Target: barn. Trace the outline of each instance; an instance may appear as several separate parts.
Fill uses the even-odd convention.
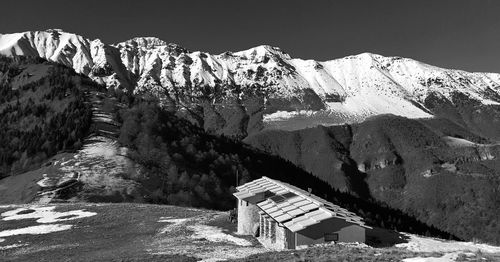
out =
[[[233,194],[238,200],[238,233],[242,234],[258,236],[260,242],[266,247],[276,249],[294,249],[298,246],[317,244],[327,242],[365,242],[365,229],[369,228],[359,216],[310,193],[289,184],[266,177],[258,179],[237,187],[237,191]]]

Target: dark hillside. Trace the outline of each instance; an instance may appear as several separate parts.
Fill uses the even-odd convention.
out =
[[[132,107],[121,112],[123,123],[119,142],[135,151],[131,157],[144,167],[145,178],[141,182],[148,191],[149,202],[219,209],[226,210],[235,206],[235,200],[232,194],[238,176],[240,184],[262,176],[266,176],[296,185],[306,190],[311,187],[314,193],[357,213],[364,217],[369,224],[405,231],[450,238],[450,235],[420,222],[414,218],[371,199],[364,199],[333,189],[332,186],[280,157],[270,155],[237,141],[224,137],[211,135],[188,121],[163,110],[154,102],[141,101],[137,98]],[[340,140],[334,144],[344,148],[350,141]]]
[[[86,91],[90,88],[97,88],[93,82],[85,76],[77,75],[73,69],[37,58],[23,57],[9,58],[0,56],[0,127],[0,178],[21,172],[37,166],[44,160],[62,150],[74,150],[81,147],[83,138],[87,133],[91,120],[91,109],[87,102]]]
[[[364,198],[382,202],[441,229],[455,234],[464,239],[478,238],[487,241],[498,243],[500,234],[500,184],[499,169],[500,145],[476,144],[487,140],[448,120],[443,119],[421,120],[414,120],[388,115],[374,117],[362,123],[349,126],[320,127],[291,132],[275,131],[266,131],[245,140],[249,144],[273,154],[281,156],[306,170],[335,188]]]
[[[484,105],[480,102],[470,97],[466,94],[458,92],[453,92],[450,100],[449,100],[439,95],[432,93],[425,99],[424,103],[425,107],[432,111],[435,116],[448,119],[460,126],[465,127],[473,132],[482,136],[496,141],[500,141],[500,105],[496,104]],[[491,99],[498,102],[499,100],[498,94],[491,90],[490,89]]]

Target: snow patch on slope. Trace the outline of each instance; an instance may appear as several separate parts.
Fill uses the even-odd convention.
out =
[[[500,253],[500,247],[496,246],[489,245],[470,242],[450,241],[439,239],[424,237],[419,236],[405,233],[405,234],[409,239],[408,243],[397,244],[396,247],[406,248],[411,251],[418,252],[475,252],[496,253]]]
[[[98,213],[81,210],[75,210],[63,212],[59,212],[55,211],[56,206],[50,206],[46,207],[42,206],[43,207],[33,207],[27,208],[23,207],[2,213],[1,216],[4,217],[2,220],[7,221],[13,220],[32,219],[37,219],[36,222],[41,223],[52,223],[72,220],[79,219],[96,215]]]
[[[47,234],[49,233],[63,231],[68,230],[72,228],[72,225],[56,224],[49,224],[45,225],[41,225],[31,226],[23,228],[0,231],[0,237],[5,237],[19,235],[27,235],[25,234],[32,235]]]
[[[470,253],[464,253],[454,252],[452,253],[447,253],[440,257],[422,257],[408,258],[401,260],[404,262],[454,262],[458,259],[460,254],[462,254],[466,256],[471,255],[475,255]]]
[[[444,136],[443,139],[449,146],[454,147],[471,147],[478,146],[478,144],[468,140],[461,138],[454,137],[448,136]]]
[[[206,239],[212,242],[229,242],[241,246],[252,246],[252,243],[247,240],[230,235],[222,232],[220,228],[215,227],[206,225],[194,225],[187,228],[194,231],[194,233],[192,236],[193,239]]]

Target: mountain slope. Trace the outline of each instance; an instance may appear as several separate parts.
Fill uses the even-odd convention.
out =
[[[387,240],[382,247],[371,247],[364,244],[346,243],[323,245],[297,250],[274,251],[264,248],[253,236],[244,236],[236,234],[236,224],[228,221],[228,212],[170,206],[125,203],[113,204],[96,204],[72,203],[70,204],[32,205],[18,205],[0,206],[0,261],[133,261],[161,262],[168,261],[270,261],[400,261],[404,258],[438,256],[449,253],[466,254],[469,261],[496,261],[500,256],[500,248],[486,245],[435,239],[413,235],[379,230],[367,230],[368,237],[379,235],[393,236],[404,235],[404,239],[397,239],[396,243]]]
[[[106,83],[108,87],[120,87],[130,89],[137,93],[149,93],[160,99],[162,105],[184,109],[187,115],[207,130],[238,137],[244,137],[263,128],[298,129],[319,124],[327,125],[359,122],[370,116],[388,113],[413,118],[428,118],[434,115],[445,117],[478,133],[493,139],[500,139],[499,109],[500,105],[500,74],[486,73],[472,73],[435,67],[408,58],[388,57],[366,53],[324,62],[310,60],[294,59],[277,47],[261,46],[238,52],[228,52],[218,55],[201,52],[191,52],[175,44],[168,44],[160,39],[149,37],[136,38],[113,45],[104,44],[99,40],[89,40],[77,35],[55,30],[42,31],[0,35],[0,53],[8,55],[36,55],[68,65],[98,81]]]
[[[61,150],[72,150],[81,147],[81,141],[88,131],[91,120],[91,112],[86,93],[96,87],[94,82],[84,76],[77,75],[74,70],[39,58],[11,58],[0,56],[0,127],[0,178],[21,172],[36,166]]]
[[[303,189],[314,188],[314,192],[330,201],[362,215],[368,223],[389,228],[442,237],[447,239],[455,237],[434,227],[430,227],[398,210],[391,209],[383,204],[337,191],[326,183],[281,158],[269,155],[238,141],[210,134],[188,121],[160,108],[157,101],[147,101],[137,97],[129,98],[134,102],[128,107],[122,106],[120,113],[115,119],[119,119],[119,123],[112,123],[113,118],[98,119],[113,112],[106,110],[106,99],[101,107],[98,99],[102,94],[91,95],[92,117],[92,134],[83,140],[83,148],[73,153],[60,153],[35,170],[0,180],[0,203],[43,203],[80,201],[85,202],[147,202],[226,210],[234,207],[234,186],[260,177],[266,176],[297,185]],[[113,105],[119,105],[114,98],[109,98]]]
[[[500,145],[484,143],[488,141],[446,119],[415,120],[388,115],[371,118],[358,124],[330,127],[320,127],[289,132],[273,130],[267,131],[248,137],[244,141],[267,152],[281,156],[315,175],[339,190],[351,192],[366,199],[373,199],[413,215],[429,224],[453,233],[464,239],[478,238],[490,242],[499,242],[500,178]]]

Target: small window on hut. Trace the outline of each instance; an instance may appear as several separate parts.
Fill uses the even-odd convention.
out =
[[[324,241],[327,242],[338,241],[338,233],[325,233],[324,236]]]

